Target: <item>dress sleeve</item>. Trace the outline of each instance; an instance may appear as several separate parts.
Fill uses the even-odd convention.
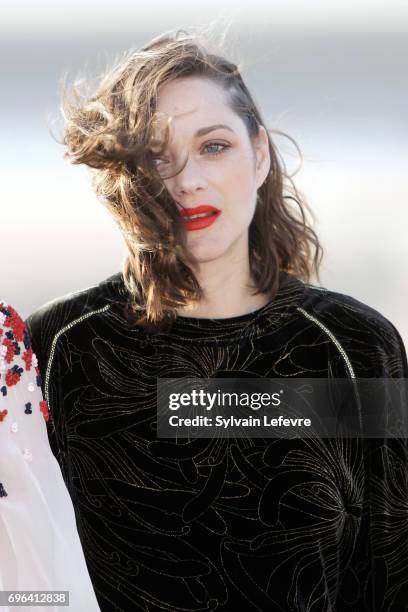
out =
[[[338,609],[343,611],[396,612],[407,610],[408,591],[408,440],[402,430],[401,435],[380,438],[364,439],[365,453],[365,489],[359,541],[354,551],[348,568],[338,593]],[[406,350],[400,334],[393,324],[386,320],[381,328],[381,340],[378,344],[376,353],[378,357],[373,369],[377,378],[400,379],[402,393],[397,413],[402,415],[406,424],[407,420],[408,398],[406,392],[408,380],[408,367]],[[384,406],[388,406],[385,395],[383,399]],[[390,417],[390,424],[394,420]]]
[[[4,302],[0,302],[0,543],[0,591],[69,591],[69,609],[93,612],[100,611],[87,568],[78,534],[72,501],[63,479],[59,464],[51,450],[47,434],[48,408],[41,391],[41,379],[36,356],[33,352],[26,326],[15,310]],[[38,605],[10,606],[0,604],[0,612],[25,612],[38,610]],[[51,604],[40,608],[48,612],[56,612],[62,608]]]

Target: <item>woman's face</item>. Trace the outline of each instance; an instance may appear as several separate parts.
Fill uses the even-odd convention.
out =
[[[210,261],[229,254],[233,256],[248,256],[248,229],[255,211],[257,191],[264,181],[270,169],[269,147],[265,128],[261,126],[259,138],[253,149],[244,121],[227,105],[225,92],[216,84],[207,79],[198,77],[187,77],[174,80],[161,86],[158,93],[157,108],[159,115],[171,116],[169,148],[154,160],[156,168],[163,177],[174,173],[174,167],[179,168],[188,154],[188,159],[185,167],[179,174],[164,180],[164,184],[180,210],[207,205],[219,210],[212,223],[200,222],[206,227],[197,228],[197,222],[183,222],[187,233],[187,244],[199,262]],[[225,127],[211,127],[221,125]]]

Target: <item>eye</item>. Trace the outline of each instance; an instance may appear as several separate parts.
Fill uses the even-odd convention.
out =
[[[210,142],[205,145],[203,149],[206,150],[213,147],[221,147],[221,150],[210,152],[208,153],[212,156],[215,156],[221,154],[231,147],[230,146],[222,143],[216,142]],[[160,165],[167,163],[168,163],[167,160],[160,158],[152,158],[152,162],[153,164],[156,168]]]
[[[207,144],[204,146],[204,149],[207,149],[213,147],[222,147],[221,150],[210,153],[212,155],[218,155],[222,153],[227,150],[231,146],[216,142],[212,142]]]

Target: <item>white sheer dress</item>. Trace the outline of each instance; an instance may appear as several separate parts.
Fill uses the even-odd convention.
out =
[[[33,353],[24,323],[15,310],[4,302],[0,302],[0,591],[69,591],[69,607],[52,604],[39,606],[34,603],[22,606],[0,603],[0,612],[28,612],[69,610],[75,612],[96,612],[100,611],[88,572],[79,537],[71,498],[65,484],[59,465],[50,448],[47,432],[48,407],[42,395],[36,357]]]

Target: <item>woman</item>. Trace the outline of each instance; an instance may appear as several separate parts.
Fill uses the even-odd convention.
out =
[[[260,114],[235,65],[209,51],[191,35],[180,31],[154,39],[141,50],[134,51],[104,78],[94,96],[65,105],[65,142],[70,161],[93,168],[95,189],[120,226],[129,249],[123,271],[90,288],[56,299],[31,315],[27,321],[44,375],[44,391],[51,415],[49,432],[52,448],[64,472],[77,512],[79,534],[101,610],[189,610],[348,611],[401,610],[408,600],[406,478],[395,466],[407,466],[406,440],[252,439],[168,441],[157,439],[156,384],[159,378],[205,377],[362,378],[407,378],[408,366],[404,347],[397,329],[379,313],[356,299],[307,283],[313,271],[317,272],[322,251],[316,235],[307,223],[302,202],[286,176]]]
[[[0,386],[1,395],[0,416],[0,523],[1,538],[0,559],[1,591],[40,591],[34,600],[27,595],[24,605],[16,605],[23,593],[15,594],[8,605],[0,605],[2,612],[37,610],[40,602],[48,602],[44,610],[55,612],[60,609],[62,600],[74,610],[98,612],[99,607],[92,587],[77,531],[73,506],[58,464],[50,449],[46,426],[49,419],[48,406],[42,395],[40,387],[41,383],[37,361],[24,323],[16,311],[2,300],[0,307]]]

